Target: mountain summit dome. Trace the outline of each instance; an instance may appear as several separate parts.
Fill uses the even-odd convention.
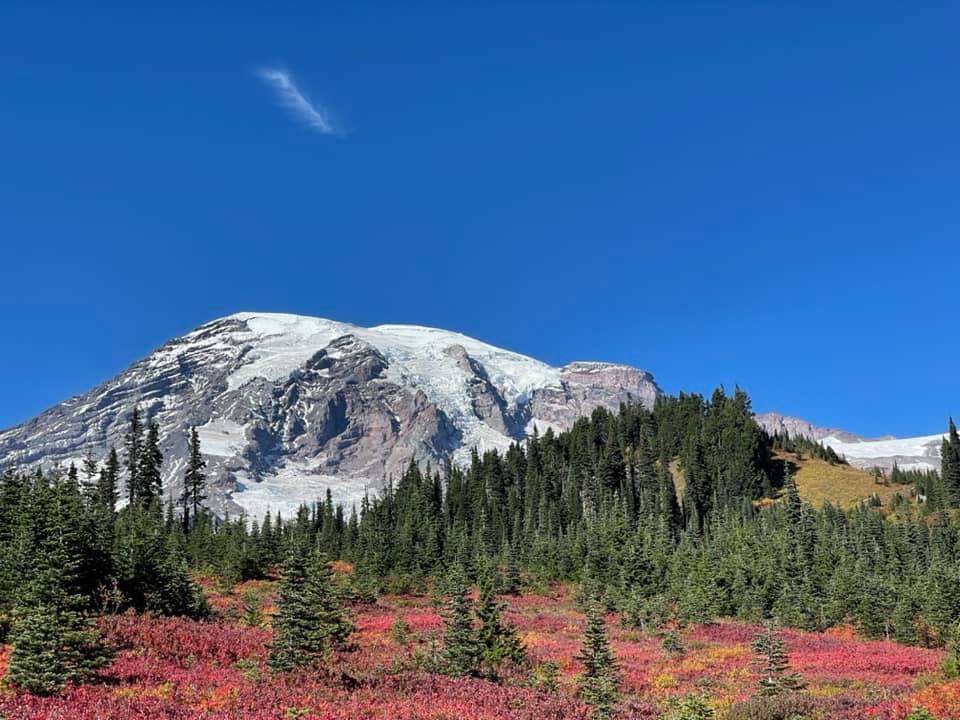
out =
[[[121,450],[128,417],[135,406],[160,425],[166,490],[178,492],[186,460],[189,427],[197,426],[208,465],[210,504],[215,511],[245,511],[257,517],[267,510],[289,514],[302,502],[315,500],[329,488],[337,500],[353,501],[391,476],[397,477],[411,460],[421,463],[467,462],[472,450],[502,449],[538,430],[565,429],[597,407],[616,409],[621,402],[639,402],[651,407],[660,391],[649,373],[625,365],[579,361],[559,368],[451,331],[411,325],[383,325],[367,328],[321,318],[286,314],[243,312],[217,319],[167,343],[106,382],[0,434],[0,465],[78,462],[88,451],[101,458],[111,445]]]

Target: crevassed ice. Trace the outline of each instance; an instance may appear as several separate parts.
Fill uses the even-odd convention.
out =
[[[249,361],[229,376],[228,387],[234,389],[257,377],[273,381],[284,378],[335,339],[349,333],[379,350],[389,362],[388,378],[401,384],[419,386],[430,400],[451,417],[467,418],[472,414],[469,398],[464,391],[469,376],[444,351],[452,345],[461,345],[473,359],[483,365],[491,381],[509,403],[516,403],[538,388],[560,385],[560,370],[529,357],[499,348],[458,333],[433,328],[409,325],[384,325],[366,328],[319,318],[281,314],[240,313],[231,317],[243,320],[249,330],[234,333],[235,341],[253,343],[254,348],[247,357]]]

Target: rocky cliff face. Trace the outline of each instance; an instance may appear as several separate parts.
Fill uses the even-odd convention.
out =
[[[358,327],[322,319],[288,315],[242,313],[213,321],[169,343],[90,392],[63,402],[20,425],[0,433],[0,466],[79,462],[88,451],[102,457],[111,445],[121,449],[128,418],[135,405],[160,424],[166,488],[177,493],[184,469],[189,427],[197,425],[208,466],[211,505],[219,512],[244,510],[258,516],[268,510],[290,513],[300,502],[314,500],[329,488],[337,499],[349,502],[380,486],[386,477],[397,476],[410,461],[440,465],[446,460],[467,461],[471,449],[504,448],[537,429],[565,429],[598,406],[616,409],[621,402],[639,402],[651,407],[659,391],[650,374],[628,366],[578,362],[559,369],[453,332],[414,326]]]
[[[800,418],[786,416],[773,412],[757,414],[755,420],[764,430],[770,434],[787,432],[792,437],[806,437],[815,441],[819,441],[827,437],[832,437],[847,442],[859,442],[866,439],[840,429],[816,426],[808,421]]]

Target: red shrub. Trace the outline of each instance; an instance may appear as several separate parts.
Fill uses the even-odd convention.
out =
[[[239,660],[263,654],[271,633],[266,630],[247,628],[232,624],[193,621],[183,618],[162,618],[128,612],[122,615],[103,617],[100,622],[100,629],[106,642],[118,648],[135,648],[144,655],[173,660],[182,663],[211,660],[220,664],[229,665]]]
[[[163,720],[280,720],[290,717],[330,720],[425,720],[433,718],[551,720],[587,718],[590,710],[575,698],[583,620],[566,588],[552,587],[547,596],[531,595],[507,598],[506,618],[516,626],[533,664],[553,661],[559,668],[559,692],[545,693],[527,687],[523,674],[511,673],[503,684],[430,675],[416,669],[411,652],[427,652],[442,630],[441,619],[426,597],[396,596],[354,608],[353,651],[335,653],[318,669],[274,676],[263,663],[271,631],[241,627],[235,620],[211,623],[128,614],[99,621],[106,640],[121,649],[99,682],[67,689],[60,697],[43,699],[0,691],[0,715],[8,720],[58,719],[81,720],[156,718]],[[923,706],[939,718],[960,718],[960,683],[943,683],[912,691],[916,676],[934,671],[942,653],[846,636],[784,631],[790,663],[809,682],[811,710],[837,720],[903,720],[914,706]],[[621,628],[611,616],[607,628],[619,668],[622,697],[618,718],[660,718],[670,699],[690,693],[707,693],[722,711],[753,696],[758,681],[750,645],[759,628],[744,623],[726,622],[690,627],[680,634],[684,653],[666,654],[658,637]],[[221,597],[235,599],[248,591],[267,598],[273,589],[269,582],[239,588]],[[392,626],[399,616],[409,627],[409,640],[401,646],[393,637]],[[742,717],[760,707],[748,704],[736,706]],[[9,653],[0,649],[0,674]]]

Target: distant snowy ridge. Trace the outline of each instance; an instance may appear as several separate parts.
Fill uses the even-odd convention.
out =
[[[941,467],[940,449],[945,434],[939,434],[907,438],[893,438],[877,440],[863,440],[856,442],[846,442],[831,435],[822,439],[823,444],[831,447],[852,465],[865,468],[881,467],[889,470],[895,463],[900,469],[907,470],[914,469],[939,471]]]
[[[939,434],[905,438],[886,437],[877,439],[868,439],[839,429],[819,427],[803,419],[771,413],[764,413],[756,416],[757,422],[769,433],[786,431],[793,437],[804,436],[830,447],[854,466],[868,469],[878,467],[890,470],[895,464],[902,469],[940,470],[940,447],[945,434]]]
[[[102,459],[110,445],[120,450],[133,406],[160,424],[166,489],[177,495],[185,466],[188,428],[197,426],[208,467],[210,504],[216,512],[244,512],[259,517],[267,511],[291,514],[301,502],[312,501],[330,490],[336,500],[350,503],[379,488],[386,477],[398,477],[411,461],[441,467],[447,460],[468,463],[471,450],[504,449],[537,431],[562,431],[599,406],[615,410],[625,401],[652,407],[660,391],[649,373],[624,365],[602,362],[574,362],[559,368],[452,331],[409,325],[384,325],[367,328],[320,318],[275,313],[239,313],[209,322],[166,344],[106,382],[0,434],[0,466],[79,462],[88,451]],[[919,438],[870,440],[833,428],[822,428],[797,418],[765,412],[756,421],[768,431],[802,434],[830,445],[856,466],[939,467],[939,434]]]
[[[244,511],[257,516],[268,510],[288,514],[300,503],[318,498],[329,488],[337,500],[354,501],[391,475],[396,477],[409,462],[468,462],[471,449],[504,449],[537,429],[563,430],[598,406],[616,409],[621,402],[639,402],[651,407],[659,392],[650,374],[632,367],[608,363],[577,362],[558,368],[455,332],[410,325],[385,325],[367,328],[320,318],[285,314],[245,312],[217,319],[173,340],[90,392],[70,399],[13,428],[0,433],[0,465],[78,462],[88,450],[101,457],[111,445],[120,450],[127,421],[134,405],[160,424],[167,488],[176,493],[184,469],[187,428],[196,424],[209,467],[211,503],[217,511]]]

